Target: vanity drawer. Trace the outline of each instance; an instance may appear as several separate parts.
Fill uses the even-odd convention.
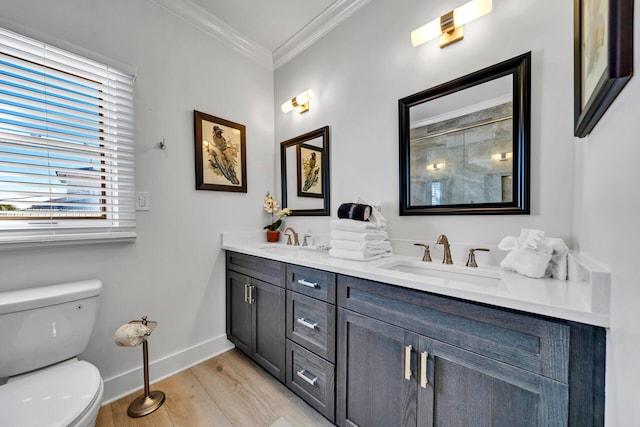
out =
[[[287,264],[286,287],[291,290],[331,303],[335,304],[336,283],[335,274],[333,273],[295,265]]]
[[[482,355],[564,383],[568,383],[570,335],[570,327],[567,323],[511,310],[505,310],[481,304],[468,302],[424,292],[338,274],[338,306],[372,317],[417,333]]]
[[[286,364],[287,368],[286,377],[286,385],[301,398],[331,421],[335,421],[335,366],[331,363],[318,356],[289,340],[286,340],[286,349],[287,357]]]
[[[295,292],[288,291],[286,304],[287,310],[286,322],[287,324],[286,337],[312,351],[322,357],[332,362],[335,362],[335,343],[336,315],[335,306]]]
[[[249,255],[228,251],[226,253],[226,268],[277,286],[284,287],[286,268],[286,264],[281,262]]]

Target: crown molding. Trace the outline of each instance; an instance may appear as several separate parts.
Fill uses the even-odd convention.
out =
[[[148,0],[174,15],[184,20],[226,44],[226,45],[246,56],[255,62],[269,69],[273,69],[273,57],[269,50],[259,45],[239,32],[235,29],[209,12],[190,0]]]
[[[235,29],[191,0],[148,0],[212,36],[259,64],[269,69],[277,68],[288,62],[310,46],[358,10],[370,2],[372,0],[339,0],[334,3],[272,53]]]
[[[372,0],[338,0],[330,6],[320,15],[304,27],[302,29],[273,52],[273,66],[275,70],[291,60],[318,40],[358,10],[367,4]]]

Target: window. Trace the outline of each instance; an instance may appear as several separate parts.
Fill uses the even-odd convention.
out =
[[[102,239],[129,239],[135,237],[134,135],[133,110],[133,77],[91,60],[0,28],[0,243],[66,242]]]

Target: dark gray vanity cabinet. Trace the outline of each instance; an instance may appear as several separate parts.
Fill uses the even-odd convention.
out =
[[[233,252],[227,252],[227,337],[238,347],[318,411],[340,426],[506,426],[604,426],[605,332],[603,328],[501,308]]]
[[[284,383],[285,377],[285,292],[284,284],[285,265],[279,262],[227,251],[226,262],[227,266],[226,285],[226,330],[228,339],[266,370]]]
[[[604,331],[600,328],[542,318],[345,276],[338,276],[337,408],[335,421],[342,426],[440,426],[603,426],[604,385]]]
[[[336,306],[335,273],[289,264],[287,268],[287,279],[286,354],[286,385],[300,397],[331,421],[335,421],[335,350]]]

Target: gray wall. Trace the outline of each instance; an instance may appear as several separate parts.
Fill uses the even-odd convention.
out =
[[[640,96],[638,77],[634,77],[588,139],[573,138],[573,2],[546,0],[493,0],[493,13],[465,26],[465,40],[442,49],[434,41],[413,49],[408,38],[410,31],[461,3],[451,0],[434,3],[420,0],[405,0],[401,2],[373,1],[300,55],[275,71],[275,133],[277,142],[325,125],[331,125],[331,170],[333,213],[342,202],[351,201],[358,195],[382,205],[391,237],[432,241],[441,233],[448,234],[450,242],[497,244],[505,235],[517,235],[521,228],[540,228],[550,236],[561,237],[583,257],[594,259],[612,272],[612,327],[608,334],[606,419],[608,426],[634,426],[640,417],[636,386],[640,381],[640,366],[636,361],[640,348],[640,294],[635,266],[640,232],[636,219],[640,206],[640,192],[637,185],[637,163],[640,158],[638,103]],[[532,87],[531,216],[470,216],[398,217],[398,99],[520,54],[532,50]],[[280,103],[307,88],[317,92],[310,111],[302,115],[280,113],[277,109]],[[293,218],[302,227],[312,227],[319,231],[328,230],[327,219]],[[636,59],[639,44],[637,27],[634,38]]]
[[[122,323],[146,315],[160,324],[150,339],[151,376],[156,377],[179,369],[226,347],[224,305],[224,253],[220,249],[220,232],[261,228],[267,217],[262,211],[262,199],[267,190],[273,191],[274,174],[273,123],[273,71],[260,66],[208,35],[146,0],[56,0],[2,0],[1,17],[12,25],[72,44],[137,68],[135,109],[136,171],[136,190],[150,192],[151,210],[137,214],[138,238],[134,244],[112,244],[13,251],[0,251],[0,291],[94,277],[101,279],[104,284],[96,330],[83,357],[95,363],[107,381],[104,395],[108,399],[142,385],[142,376],[138,369],[142,362],[141,349],[115,347],[113,333]],[[193,109],[246,125],[248,194],[195,190]],[[159,150],[156,143],[165,137],[168,147],[165,151]]]

